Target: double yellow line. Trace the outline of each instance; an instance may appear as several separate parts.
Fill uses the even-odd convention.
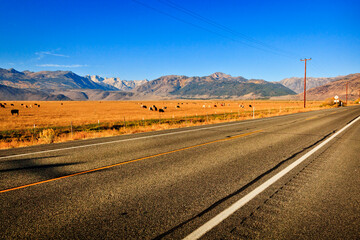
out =
[[[62,179],[76,176],[84,174],[98,171],[111,168],[122,165],[140,161],[148,159],[173,153],[198,147],[204,146],[210,144],[227,141],[243,137],[257,133],[264,131],[262,130],[258,130],[256,131],[250,132],[238,135],[237,135],[223,139],[212,141],[192,146],[188,147],[186,147],[175,150],[162,153],[149,156],[136,159],[123,162],[110,165],[89,170],[79,172],[59,177],[46,180],[33,183],[16,187],[11,188],[3,190],[0,190],[0,194],[3,193],[12,191],[37,185],[54,181]]]

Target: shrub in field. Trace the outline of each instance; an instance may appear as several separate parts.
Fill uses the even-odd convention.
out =
[[[334,100],[334,98],[327,98],[321,106],[331,106],[335,105]]]
[[[44,129],[39,135],[40,140],[44,142],[50,144],[48,143],[53,143],[55,138],[55,131],[52,129]]]

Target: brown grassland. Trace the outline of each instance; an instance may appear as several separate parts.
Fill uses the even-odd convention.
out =
[[[37,102],[21,101],[6,101],[6,108],[0,108],[0,148],[9,148],[27,146],[31,145],[91,138],[158,130],[215,123],[225,121],[235,121],[253,118],[253,109],[250,105],[255,106],[254,118],[260,118],[320,109],[325,107],[321,101],[308,101],[305,110],[302,101],[277,101],[257,100],[253,101],[237,100],[170,100],[168,101],[67,101],[63,102],[55,101],[43,101]],[[166,112],[151,111],[148,108],[154,105]],[[11,115],[11,109],[19,109],[19,115]],[[146,104],[147,108],[141,106]]]

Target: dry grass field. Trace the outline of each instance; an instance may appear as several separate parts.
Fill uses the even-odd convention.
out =
[[[22,101],[6,101],[6,108],[0,108],[0,148],[7,148],[54,142],[59,142],[77,139],[108,136],[138,132],[180,127],[219,122],[248,119],[253,117],[253,105],[255,110],[255,118],[259,118],[305,111],[309,111],[323,108],[321,101],[307,101],[307,109],[303,109],[303,101],[275,101],[257,100],[253,101],[231,100],[172,100],[170,101],[68,101],[63,102],[55,101],[30,102]],[[43,130],[54,127],[55,132],[43,134]],[[153,105],[164,110],[163,112],[149,110]],[[11,109],[19,109],[19,115],[11,115]],[[53,135],[50,141],[45,135]],[[145,105],[147,108],[141,107]]]

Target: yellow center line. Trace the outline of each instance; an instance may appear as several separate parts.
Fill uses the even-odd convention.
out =
[[[310,120],[320,117],[318,116],[313,116],[315,117],[311,117],[304,119],[306,120]]]
[[[230,137],[223,139],[221,139],[200,144],[188,147],[181,148],[179,149],[166,152],[149,156],[136,159],[123,162],[110,165],[93,169],[79,172],[76,173],[63,176],[42,181],[37,182],[16,187],[11,188],[3,190],[0,190],[0,194],[3,193],[16,190],[33,186],[58,180],[75,176],[107,169],[122,165],[139,161],[147,159],[165,155],[177,152],[194,148],[203,146],[214,143],[226,141],[238,138],[243,137],[257,133],[264,131],[262,130],[258,130],[256,131],[250,132]]]

